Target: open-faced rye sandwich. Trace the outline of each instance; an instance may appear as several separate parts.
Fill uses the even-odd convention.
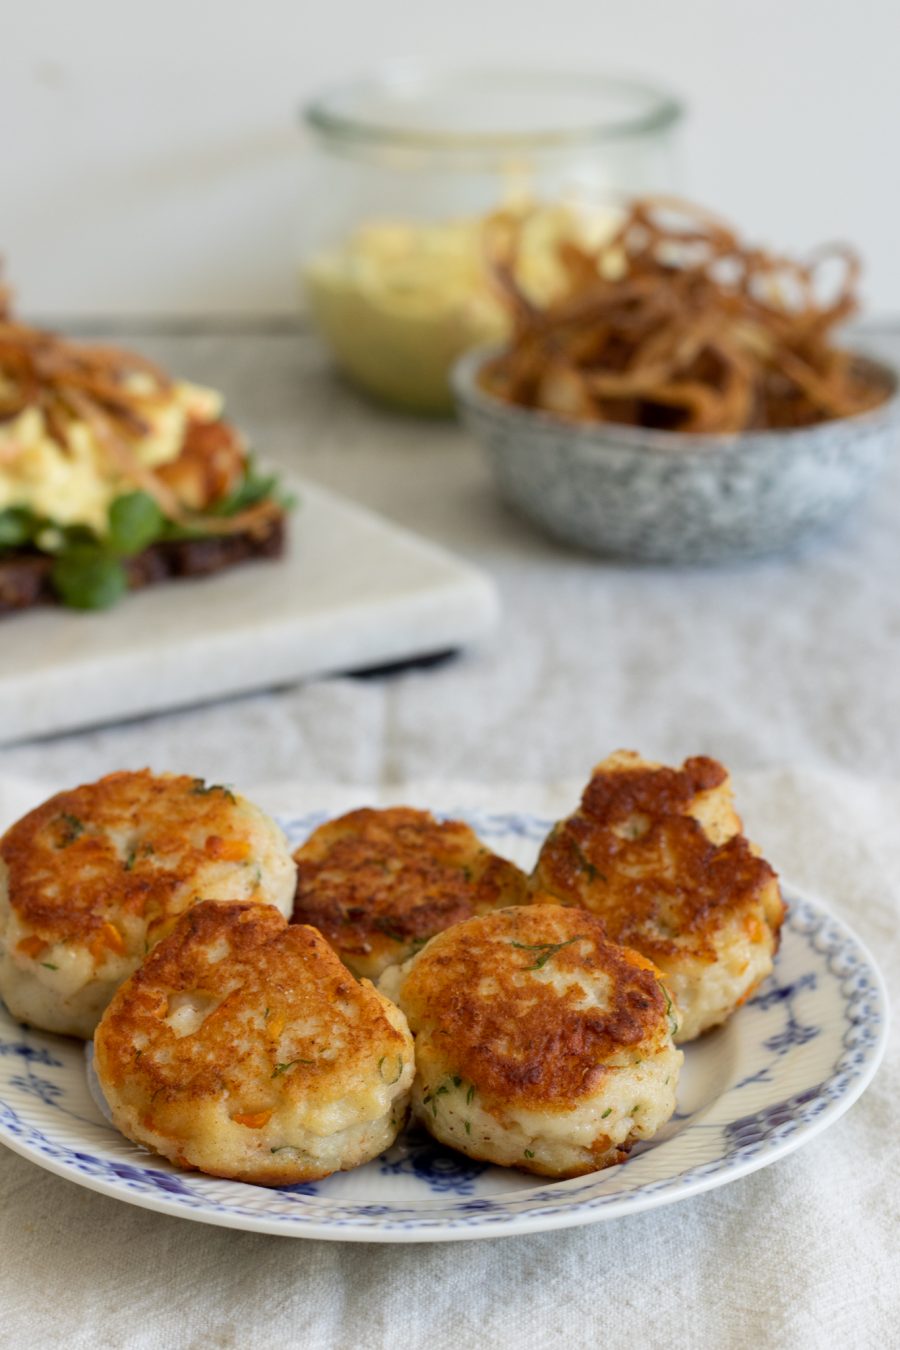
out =
[[[237,431],[222,418],[222,397],[213,390],[173,380],[148,360],[118,348],[74,342],[16,320],[9,311],[6,294],[0,286],[0,617],[49,602],[87,610],[112,606],[126,591],[166,580],[207,575],[253,558],[277,558],[284,550],[286,503],[274,479],[258,473]]]

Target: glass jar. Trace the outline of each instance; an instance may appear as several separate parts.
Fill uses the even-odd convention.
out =
[[[417,412],[444,413],[451,409],[447,374],[459,354],[476,344],[503,340],[509,317],[491,285],[486,253],[486,230],[498,211],[518,222],[520,281],[537,302],[553,296],[557,246],[564,237],[598,239],[615,219],[615,198],[676,188],[676,138],[683,110],[675,99],[638,81],[559,71],[428,73],[404,66],[320,94],[303,111],[313,142],[304,197],[302,276],[309,313],[347,376],[382,401]]]

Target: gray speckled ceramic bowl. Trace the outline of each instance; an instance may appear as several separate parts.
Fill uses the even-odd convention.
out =
[[[606,424],[580,424],[503,402],[482,390],[476,373],[494,351],[469,352],[455,365],[453,383],[461,419],[486,449],[499,492],[514,507],[556,538],[608,555],[655,562],[702,563],[762,555],[788,548],[843,518],[873,482],[891,446],[900,438],[900,403],[897,374],[877,362],[865,360],[891,391],[886,401],[869,413],[799,429],[750,432],[732,437],[686,434]]]

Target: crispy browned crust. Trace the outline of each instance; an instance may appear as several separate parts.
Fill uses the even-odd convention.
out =
[[[181,452],[175,460],[156,469],[156,476],[174,491],[182,504],[193,510],[202,512],[218,501],[224,500],[240,482],[246,460],[246,452],[241,437],[233,426],[225,421],[201,422],[190,418],[187,424]]]
[[[162,542],[153,545],[135,557],[123,560],[131,591],[159,583],[208,576],[255,559],[275,559],[284,555],[286,540],[286,517],[284,511],[273,503],[270,512],[261,515],[250,528],[236,533]],[[0,555],[0,619],[39,606],[60,604],[50,582],[53,560],[47,555],[32,550]]]
[[[613,939],[637,948],[655,962],[685,954],[707,961],[715,960],[714,936],[727,922],[744,917],[752,924],[761,909],[776,935],[785,914],[775,873],[739,832],[716,845],[693,814],[699,796],[726,785],[728,773],[716,760],[697,756],[686,761],[680,770],[654,766],[597,768],[583,794],[579,810],[555,826],[543,846],[532,879],[534,885],[565,903],[582,906],[601,917]]]
[[[223,1101],[231,1117],[270,1112],[281,1102],[314,1094],[324,1082],[335,1096],[340,1075],[354,1075],[360,1063],[371,1057],[372,1042],[384,1047],[386,1058],[405,1053],[408,1040],[388,1021],[379,994],[355,980],[318,931],[306,925],[290,925],[272,905],[203,901],[191,908],[115,995],[97,1030],[94,1043],[100,1079],[128,1101],[143,1104],[144,1127],[176,1143],[183,1136],[193,1103]],[[180,1037],[166,1021],[172,996],[183,992],[209,999],[214,1006],[196,1031]],[[296,1167],[281,1173],[271,1168],[245,1178],[271,1186],[296,1181]],[[334,1044],[340,1045],[339,1057],[328,1055]]]
[[[22,922],[47,942],[88,940],[131,913],[148,919],[148,941],[159,935],[176,916],[173,907],[188,878],[201,867],[222,858],[238,857],[245,840],[229,791],[219,787],[206,788],[202,780],[183,775],[158,775],[145,771],[112,773],[96,782],[58,793],[14,824],[0,840],[0,858],[7,866],[9,903]],[[135,842],[124,857],[114,836],[134,836]]]
[[[660,1044],[668,1038],[670,1001],[652,964],[633,951],[610,942],[600,919],[584,911],[555,904],[538,904],[501,910],[466,922],[438,936],[418,957],[402,986],[402,1005],[414,1033],[427,1026],[429,1044],[454,1073],[475,1083],[487,1109],[502,1116],[504,1106],[569,1111],[581,1099],[595,1094],[613,1058],[639,1044]],[[606,1007],[584,1007],[583,987],[570,978],[561,994],[547,976],[577,977],[581,973],[593,980],[603,976],[609,980]]]
[[[467,825],[457,821],[437,822],[429,812],[400,807],[379,810],[368,808],[353,811],[320,827],[294,854],[299,870],[293,921],[316,925],[353,968],[368,974],[367,960],[377,963],[387,957],[404,958],[410,949],[453,924],[504,905],[527,901],[528,881],[519,868],[489,851]]]

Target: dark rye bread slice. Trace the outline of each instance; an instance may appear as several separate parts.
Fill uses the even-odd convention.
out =
[[[254,559],[273,559],[283,556],[286,539],[286,513],[274,511],[245,531],[199,538],[158,542],[134,557],[123,560],[130,591],[163,582],[208,576]],[[41,605],[60,603],[51,585],[52,557],[33,550],[23,550],[0,556],[0,618]]]

